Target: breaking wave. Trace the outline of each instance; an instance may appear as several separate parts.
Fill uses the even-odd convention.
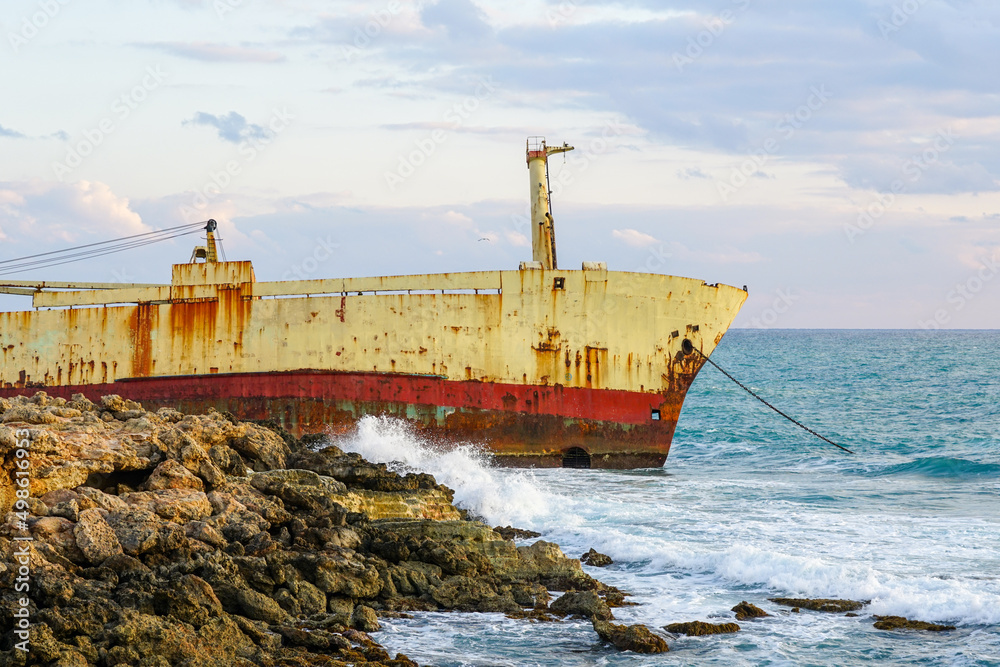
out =
[[[388,417],[367,416],[361,419],[353,432],[330,441],[345,451],[356,452],[371,462],[384,463],[396,473],[423,472],[432,474],[438,482],[454,490],[456,505],[481,517],[492,525],[524,525],[541,515],[547,514],[555,496],[541,489],[532,472],[494,468],[490,453],[474,443],[457,446],[441,447],[423,438],[404,421]]]

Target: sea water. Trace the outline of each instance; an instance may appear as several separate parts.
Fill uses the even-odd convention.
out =
[[[579,470],[517,470],[494,467],[475,444],[443,453],[396,421],[369,417],[337,445],[399,468],[428,471],[456,491],[456,502],[492,524],[534,529],[575,558],[592,547],[614,558],[612,567],[584,569],[602,581],[628,591],[638,606],[613,609],[618,623],[642,623],[656,630],[673,621],[732,622],[731,607],[746,599],[773,614],[768,618],[742,622],[738,634],[688,638],[667,636],[671,652],[651,657],[619,652],[601,642],[588,622],[534,623],[493,614],[419,613],[412,619],[386,619],[377,640],[426,665],[819,665],[1000,665],[1000,332],[808,331],[731,331],[711,358],[785,412],[856,453],[849,456],[778,417],[713,368],[705,366],[688,395],[669,458],[662,469],[629,471]],[[768,602],[769,597],[827,597],[871,601],[857,617],[791,610]],[[953,632],[888,632],[874,629],[872,613],[957,625]]]

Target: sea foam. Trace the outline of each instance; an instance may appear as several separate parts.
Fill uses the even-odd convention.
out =
[[[949,578],[918,573],[896,574],[890,561],[874,566],[861,556],[838,557],[835,546],[818,544],[814,555],[792,547],[805,531],[820,531],[821,514],[781,529],[777,520],[726,528],[733,520],[712,507],[719,499],[719,480],[642,477],[609,471],[518,470],[495,467],[490,453],[474,443],[445,448],[427,439],[403,421],[386,417],[364,417],[352,433],[333,440],[335,445],[402,473],[416,471],[432,473],[439,482],[455,490],[456,504],[494,525],[511,524],[540,531],[573,555],[593,546],[616,560],[615,569],[596,575],[660,600],[673,599],[678,580],[690,580],[690,585],[758,590],[762,596],[832,597],[872,601],[870,611],[966,625],[1000,625],[1000,584],[996,581],[970,582],[967,577]],[[676,493],[683,493],[691,511],[709,512],[702,520],[723,522],[723,528],[706,523],[684,524],[679,519]],[[867,531],[856,526],[865,519],[855,517],[855,529],[866,540],[876,540],[878,517]],[[706,532],[720,531],[727,544],[705,542]],[[776,480],[758,480],[766,488],[786,485]],[[760,538],[749,544],[743,539],[748,532]],[[662,606],[655,600],[647,600],[651,610]]]
[[[456,504],[482,518],[492,525],[529,525],[536,518],[547,513],[554,502],[554,496],[541,488],[530,471],[500,470],[493,467],[490,453],[474,443],[446,448],[424,439],[404,421],[387,417],[368,416],[361,419],[353,433],[332,441],[343,450],[359,453],[370,461],[387,464],[395,472],[428,472],[439,482],[454,490]]]

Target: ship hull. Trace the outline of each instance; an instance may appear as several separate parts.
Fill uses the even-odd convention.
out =
[[[364,417],[388,418],[404,421],[426,441],[445,445],[472,444],[504,465],[518,467],[573,467],[623,469],[661,467],[668,455],[683,396],[555,386],[541,387],[471,381],[450,381],[443,377],[394,374],[299,371],[280,373],[223,374],[125,379],[114,383],[44,388],[50,396],[69,399],[78,392],[97,402],[104,395],[116,394],[142,403],[148,409],[168,407],[194,413],[215,409],[242,420],[273,420],[297,436],[321,432],[335,437],[350,433]],[[34,391],[0,389],[0,396],[29,395]],[[649,419],[655,410],[660,419]]]
[[[187,412],[216,408],[242,419],[274,419],[295,435],[312,432],[346,433],[367,416],[403,419],[432,442],[481,444],[505,465],[627,468],[654,467],[664,464],[686,392],[705,359],[715,349],[745,300],[746,291],[683,277],[607,271],[602,265],[585,265],[582,270],[531,270],[258,283],[248,262],[175,265],[170,285],[46,292],[43,285],[34,296],[35,311],[0,313],[0,395],[29,394],[41,389],[54,396],[118,394],[152,407],[170,406]]]

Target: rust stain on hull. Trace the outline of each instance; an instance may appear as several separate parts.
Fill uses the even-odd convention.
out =
[[[660,466],[667,456],[683,400],[683,394],[664,395],[556,387],[542,388],[498,385],[472,381],[452,381],[437,377],[303,371],[294,373],[236,374],[124,380],[113,384],[47,388],[50,394],[67,398],[79,391],[94,400],[112,392],[143,403],[147,408],[172,407],[188,412],[203,412],[211,408],[230,413],[240,419],[275,419],[295,435],[310,433],[344,434],[365,416],[385,416],[405,420],[424,435],[438,442],[479,443],[506,465],[558,467],[568,450],[580,447],[592,457],[592,467],[622,468]],[[18,390],[0,390],[0,395],[14,395]]]

